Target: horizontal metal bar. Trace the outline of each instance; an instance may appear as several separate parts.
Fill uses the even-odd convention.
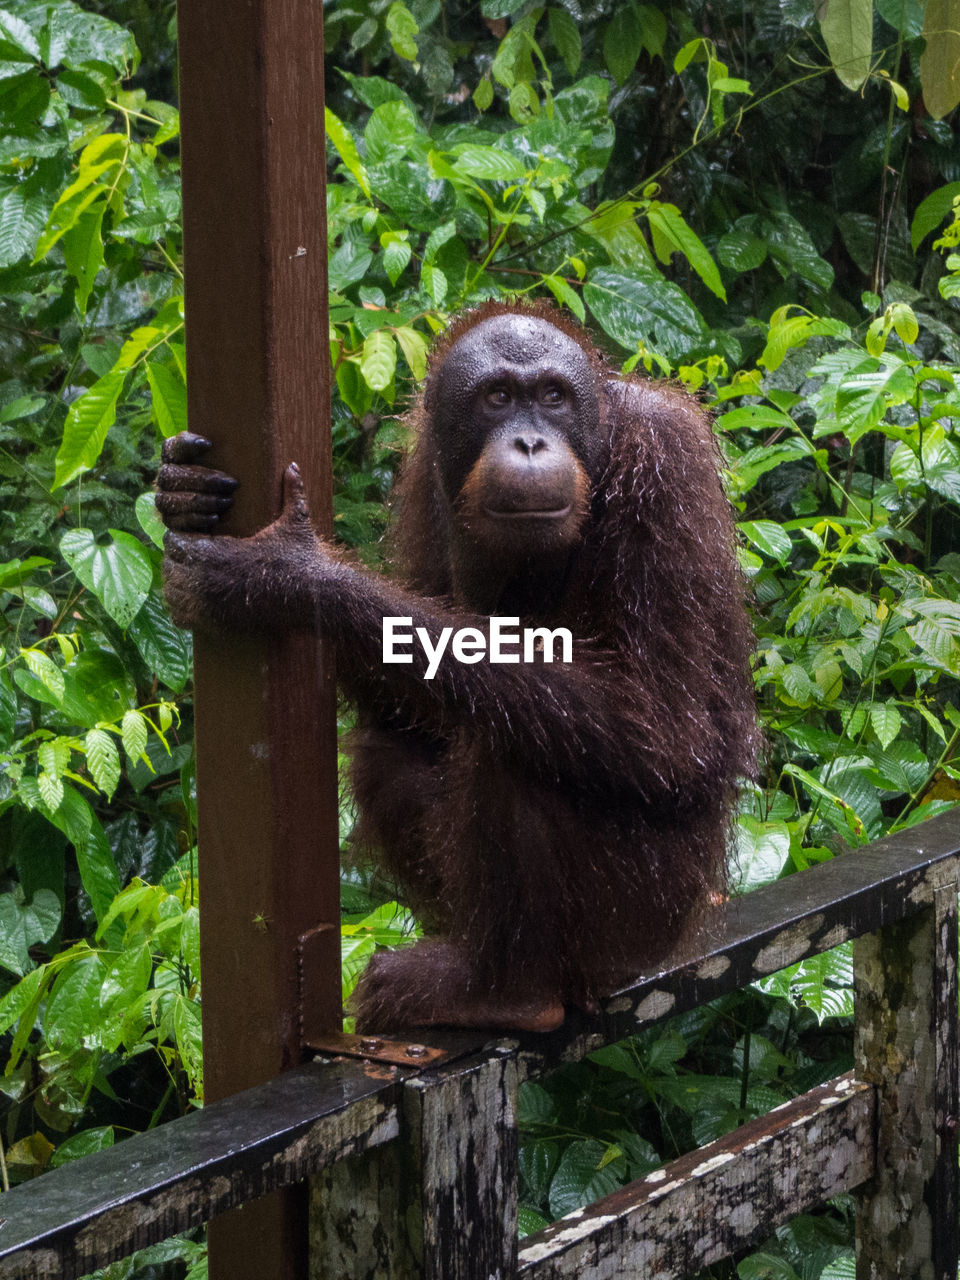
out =
[[[851,1072],[818,1088],[578,1212],[572,1214],[522,1242],[518,1275],[525,1280],[608,1280],[627,1275],[657,1276],[658,1280],[679,1280],[750,1245],[791,1217],[871,1178],[875,1170],[874,1134],[876,1099],[874,1086],[856,1082]]]
[[[70,1280],[140,1248],[202,1223],[219,1212],[296,1181],[327,1164],[396,1137],[398,1087],[411,1073],[380,1065],[357,1062],[309,1063],[268,1082],[48,1173],[0,1196],[0,1279],[5,1280]]]
[[[571,1011],[562,1027],[552,1033],[519,1036],[521,1078],[538,1075],[563,1061],[578,1060],[597,1047],[620,1040],[660,1018],[692,1009],[798,961],[905,918],[932,903],[936,888],[956,880],[960,838],[960,807],[940,817],[774,883],[713,910],[662,966],[641,973],[636,980],[603,1002],[599,1017]]]

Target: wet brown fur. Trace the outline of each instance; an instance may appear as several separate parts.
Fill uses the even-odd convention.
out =
[[[481,692],[475,666],[451,675],[462,683],[460,706],[476,697],[476,716],[441,707],[429,730],[392,708],[346,654],[339,670],[361,710],[352,774],[360,813],[356,840],[396,879],[407,902],[448,945],[424,944],[374,965],[357,995],[362,1024],[380,1028],[437,1020],[464,999],[555,999],[585,1005],[669,951],[725,881],[728,827],[738,778],[752,772],[758,739],[748,665],[752,642],[735,555],[731,515],[718,479],[718,458],[709,418],[692,398],[676,387],[638,377],[619,379],[579,328],[545,304],[533,312],[575,339],[597,370],[605,460],[591,480],[589,511],[561,593],[546,615],[523,617],[520,625],[568,626],[575,637],[574,663],[543,681],[522,667],[500,667]],[[432,378],[408,417],[417,439],[396,489],[393,554],[401,583],[473,624],[472,602],[456,598],[449,552],[454,514],[439,487]],[[521,308],[493,302],[457,318],[432,355],[431,372],[438,370],[456,340],[482,319]]]

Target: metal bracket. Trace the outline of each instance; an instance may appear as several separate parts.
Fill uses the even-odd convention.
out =
[[[462,1055],[462,1048],[443,1048],[381,1036],[348,1034],[340,1032],[322,1034],[305,1041],[305,1047],[327,1056],[348,1056],[391,1065],[416,1069],[434,1065]]]

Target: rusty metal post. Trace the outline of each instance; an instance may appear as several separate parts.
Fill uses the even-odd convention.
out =
[[[320,530],[329,529],[331,517],[325,199],[322,7],[318,0],[179,0],[189,427],[215,441],[210,462],[237,476],[242,485],[224,531],[245,536],[278,513],[282,470],[291,459],[300,464]],[[334,682],[331,661],[312,635],[255,640],[197,638],[195,664],[206,1096],[212,1101],[256,1084],[297,1063],[302,1040],[297,947],[301,936],[313,930],[312,958],[324,936],[322,975],[310,981],[310,1025],[339,1028],[339,903]],[[218,1280],[306,1275],[306,1192],[297,1187],[232,1212],[210,1224],[211,1276]]]
[[[857,1196],[857,1280],[956,1280],[958,1260],[958,1205],[957,1128],[958,1106],[957,867],[955,861],[945,867],[945,883],[934,889],[932,903],[914,916],[854,941],[856,1021],[855,1060],[858,1077],[878,1086],[877,1175]]]

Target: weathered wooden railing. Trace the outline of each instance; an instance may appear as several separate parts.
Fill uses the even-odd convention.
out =
[[[957,906],[960,815],[951,814],[761,890],[727,908],[684,954],[610,998],[598,1019],[572,1018],[555,1034],[496,1041],[480,1034],[430,1035],[421,1045],[352,1037],[322,1046],[325,1055],[270,1082],[0,1195],[0,1277],[74,1277],[281,1186],[313,1177],[309,1229],[313,1275],[321,1280],[470,1280],[637,1276],[682,1277],[754,1243],[783,1221],[841,1191],[857,1192],[858,1280],[956,1280],[958,1256]],[[856,1069],[560,1221],[516,1245],[516,1084],[673,1013],[686,1010],[852,937],[855,941]]]

